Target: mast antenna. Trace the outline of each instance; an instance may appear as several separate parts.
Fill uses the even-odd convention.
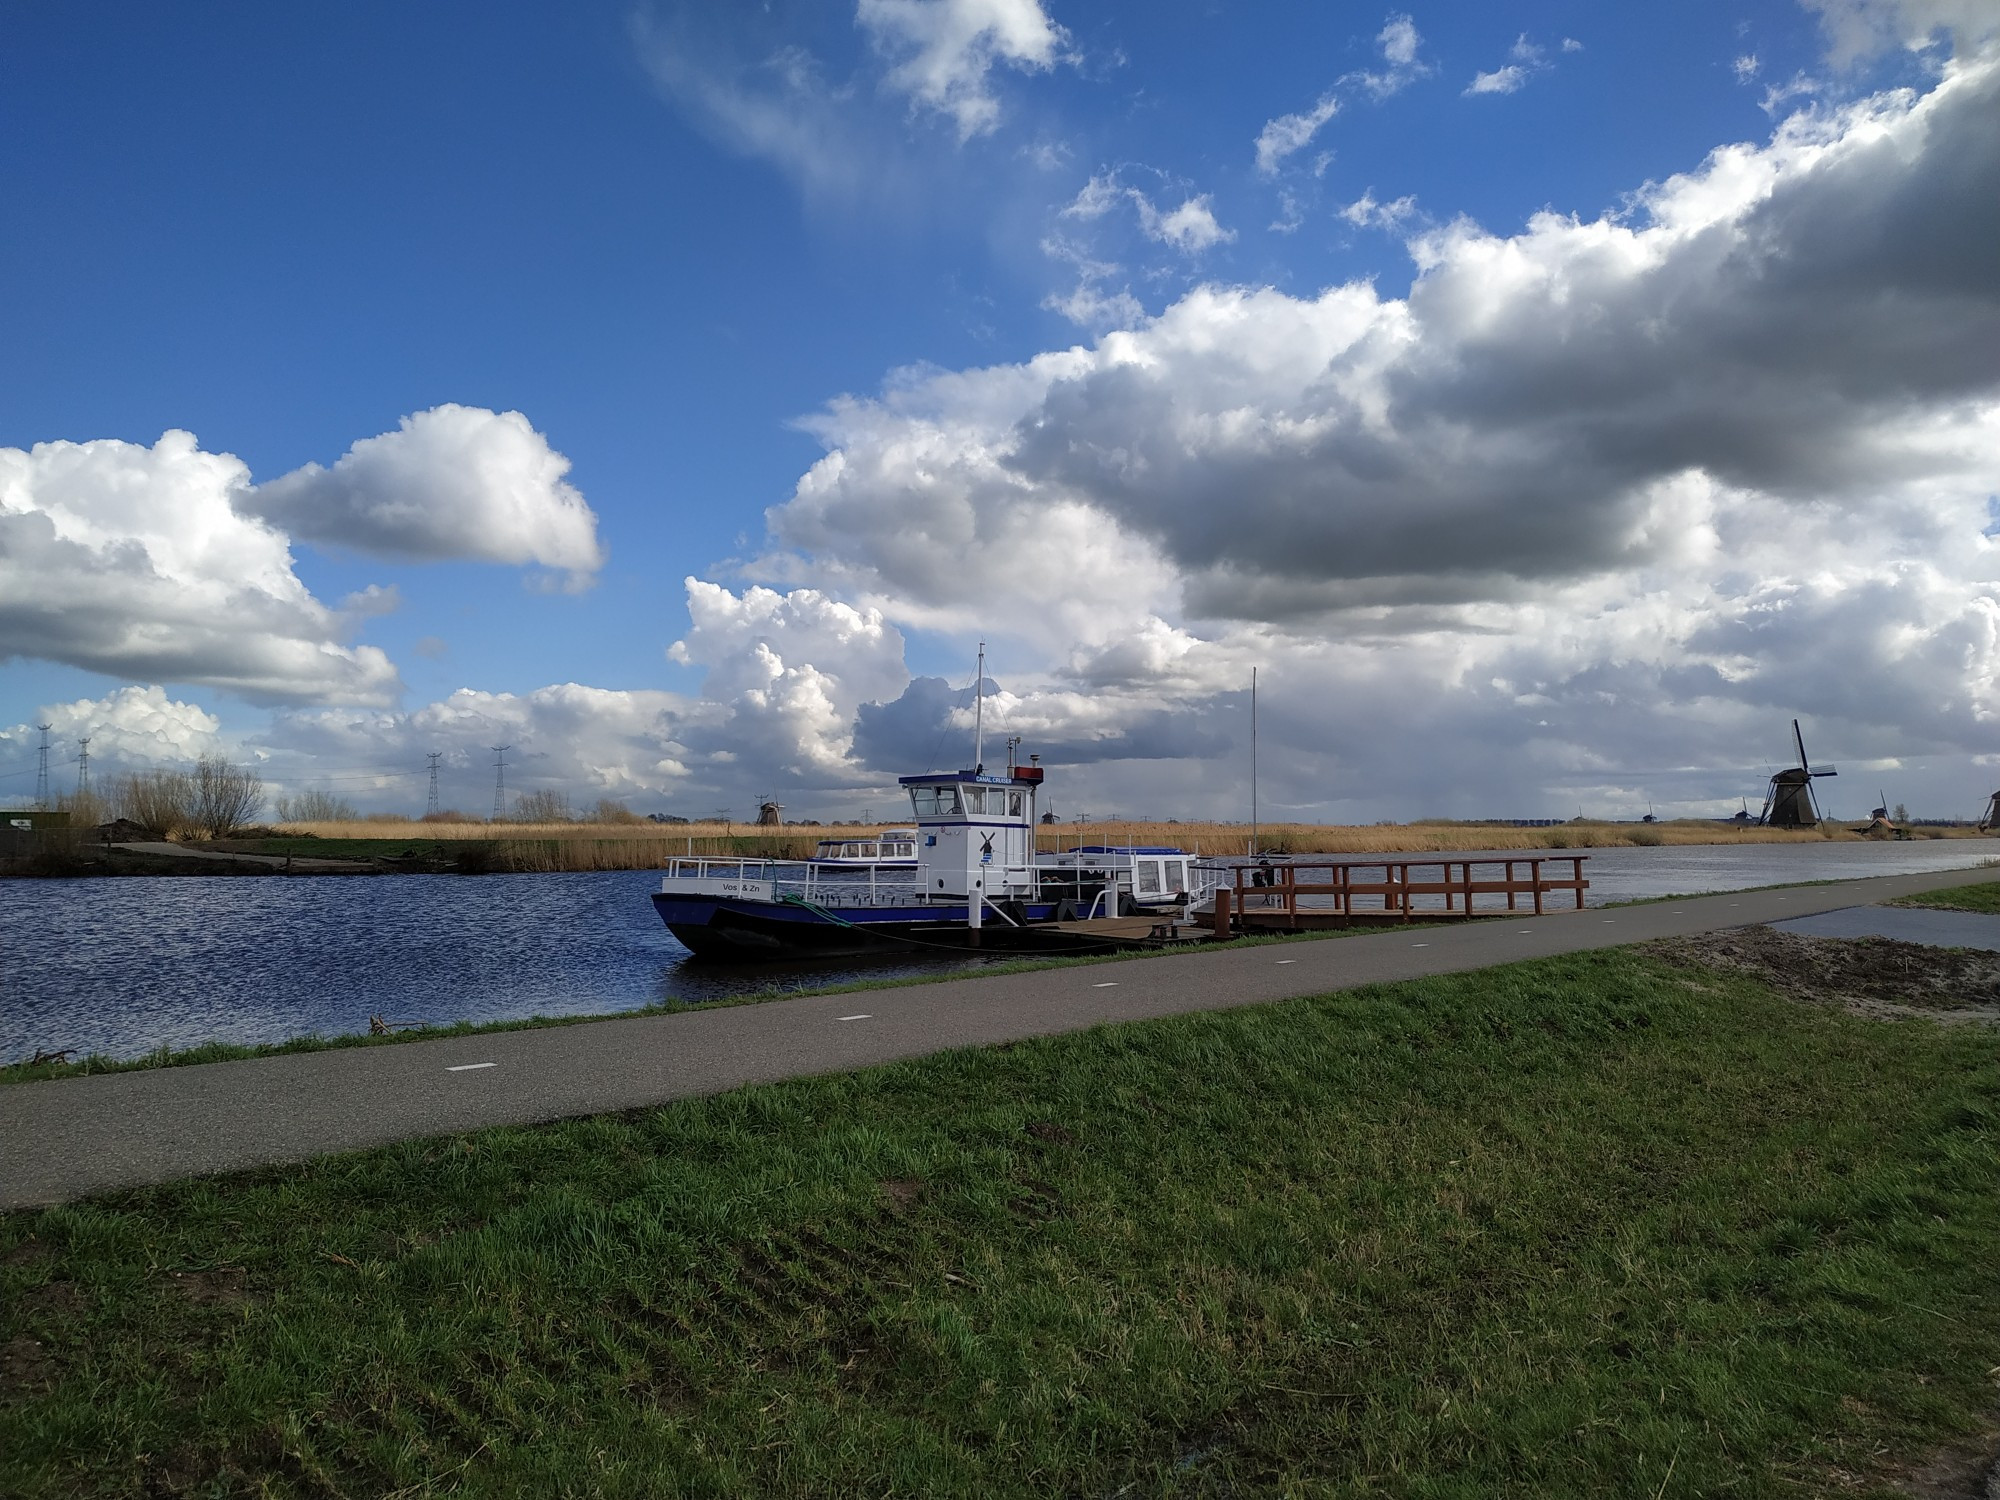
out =
[[[1258,669],[1253,666],[1251,694],[1252,761],[1252,833],[1249,854],[1256,855],[1259,838],[1258,767],[1258,699],[1257,681]]]
[[[982,639],[979,645],[975,676],[975,774],[983,773],[983,681],[984,643]]]

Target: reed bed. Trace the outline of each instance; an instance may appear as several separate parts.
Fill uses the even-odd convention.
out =
[[[379,821],[307,822],[285,825],[281,832],[353,845],[370,841],[460,847],[489,868],[544,872],[661,868],[678,856],[806,859],[823,838],[863,839],[895,824],[763,827],[714,821],[680,825],[583,823],[579,824]],[[1649,824],[1579,821],[1544,827],[1434,820],[1414,823],[1342,826],[1290,823],[1262,824],[1257,831],[1258,849],[1285,855],[1469,852],[1492,849],[1556,850],[1602,848],[1859,841],[1844,825],[1825,832],[1798,832],[1689,820]],[[1248,825],[1189,821],[1108,820],[1094,823],[1051,825],[1038,830],[1038,846],[1043,853],[1095,844],[1172,845],[1210,856],[1244,855],[1251,846]],[[1979,836],[1970,827],[1915,830],[1920,838]]]

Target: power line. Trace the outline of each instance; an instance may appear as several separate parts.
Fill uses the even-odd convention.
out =
[[[40,724],[35,727],[41,732],[37,776],[36,804],[39,809],[47,810],[49,803],[49,760],[50,746],[49,735],[52,725]]]
[[[439,763],[443,752],[428,752],[427,757],[429,764],[429,783],[426,816],[436,816],[440,811],[439,786]]]
[[[504,754],[512,745],[491,747],[496,757],[495,765],[496,775],[492,820],[496,822],[501,820],[504,810]]]

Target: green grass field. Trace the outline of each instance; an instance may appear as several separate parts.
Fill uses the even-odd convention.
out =
[[[727,1094],[641,1113],[431,1141],[0,1219],[0,1494],[17,1495],[1668,1496],[1866,1494],[1924,1452],[1991,1419],[2000,1345],[2000,1062],[1992,1033],[1870,1022],[1783,1002],[1752,983],[1614,951],[1250,1010],[1139,1024]]]
[[[1958,887],[1901,898],[1889,904],[1903,906],[1931,908],[1993,914],[2000,914],[2000,882]]]

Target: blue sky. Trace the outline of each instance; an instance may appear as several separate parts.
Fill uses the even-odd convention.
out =
[[[116,773],[219,748],[261,764],[275,792],[323,785],[366,805],[417,811],[423,750],[447,751],[453,802],[481,807],[486,743],[522,743],[522,783],[692,813],[777,792],[802,816],[853,812],[953,736],[974,644],[991,637],[1000,722],[1046,748],[1076,800],[1102,812],[1229,815],[1242,799],[1242,679],[1265,674],[1271,796],[1301,818],[1719,809],[1758,787],[1800,713],[1822,752],[1949,814],[1991,790],[1995,576],[1982,524],[1996,478],[1995,267],[1975,264],[1991,137],[1992,17],[1971,0],[1607,6],[1066,6],[1057,0],[861,0],[860,5],[472,7],[9,7],[0,37],[0,327],[0,798],[25,791],[39,721]],[[1892,244],[1928,212],[1945,224],[1934,275]],[[1892,248],[1806,274],[1825,235]]]

